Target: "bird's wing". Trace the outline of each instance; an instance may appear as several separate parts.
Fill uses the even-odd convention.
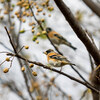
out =
[[[53,59],[57,59],[58,61],[58,56],[56,55],[50,55],[52,56],[48,56]]]
[[[50,58],[55,59],[62,61],[68,61],[66,58],[66,57],[59,55],[53,55],[51,56],[50,57]]]
[[[69,43],[64,37],[59,34],[55,34],[53,35],[61,40],[63,40]]]

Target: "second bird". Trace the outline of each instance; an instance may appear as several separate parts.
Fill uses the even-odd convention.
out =
[[[47,34],[48,36],[53,43],[57,45],[64,44],[70,47],[74,50],[78,49],[77,48],[73,46],[71,46],[73,45],[69,42],[62,36],[58,33],[53,30],[49,27],[46,28]]]

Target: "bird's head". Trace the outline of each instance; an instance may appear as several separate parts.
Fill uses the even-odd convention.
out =
[[[47,33],[51,32],[53,30],[49,27],[46,28]]]
[[[54,50],[50,49],[49,49],[44,52],[43,53],[47,55],[52,52],[54,52]]]

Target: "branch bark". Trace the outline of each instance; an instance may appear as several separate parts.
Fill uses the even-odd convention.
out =
[[[100,16],[100,7],[95,3],[91,0],[83,0],[83,2],[96,14],[99,18]]]

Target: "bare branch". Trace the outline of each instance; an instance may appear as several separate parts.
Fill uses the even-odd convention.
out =
[[[100,6],[99,6],[91,0],[81,0],[95,13],[99,18],[100,16]]]
[[[76,70],[71,64],[71,68],[80,76],[80,78],[84,80],[84,82],[85,82],[90,85],[91,85],[82,75],[77,71],[79,70]]]
[[[83,94],[80,99],[81,100],[84,98],[88,90],[87,88],[83,93]]]
[[[11,52],[14,52],[9,48],[4,44],[5,43],[0,42],[1,45],[5,48]]]
[[[16,48],[15,47],[13,43],[9,33],[6,27],[4,27],[9,38],[9,40],[13,48],[15,53],[17,54]]]

